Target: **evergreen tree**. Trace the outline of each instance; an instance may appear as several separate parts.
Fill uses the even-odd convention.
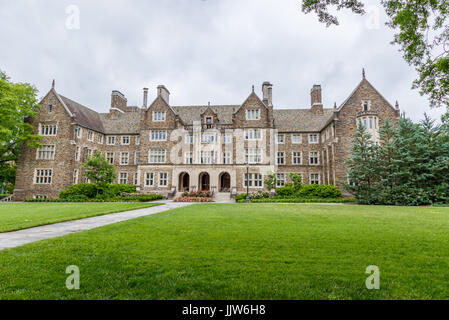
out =
[[[377,203],[378,191],[378,178],[376,170],[376,148],[371,139],[371,135],[366,132],[366,128],[359,122],[357,131],[354,136],[351,155],[349,159],[345,162],[348,168],[348,183],[343,183],[345,189],[352,194],[360,203],[369,204]]]

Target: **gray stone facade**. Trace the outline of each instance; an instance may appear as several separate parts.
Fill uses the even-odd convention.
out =
[[[262,87],[262,100],[253,90],[245,101],[239,105],[171,106],[169,102],[170,92],[163,86],[159,86],[154,101],[147,107],[149,89],[144,89],[143,107],[128,106],[126,97],[118,91],[113,91],[111,97],[111,108],[109,113],[99,113],[61,95],[52,87],[41,102],[41,109],[36,118],[30,121],[37,133],[43,136],[42,143],[45,147],[37,150],[23,145],[19,160],[14,201],[35,197],[58,197],[59,192],[70,185],[86,181],[82,165],[87,156],[97,151],[102,152],[117,167],[117,183],[136,184],[139,192],[171,195],[181,191],[209,189],[218,192],[242,193],[246,191],[245,177],[248,169],[250,191],[263,190],[265,176],[272,171],[279,174],[280,184],[289,182],[288,173],[293,172],[302,174],[304,183],[332,184],[341,187],[341,182],[345,180],[346,170],[344,162],[348,158],[358,121],[364,123],[373,135],[373,139],[378,139],[378,130],[386,118],[396,122],[400,114],[399,108],[393,106],[364,78],[339,107],[323,108],[320,85],[314,85],[311,91],[311,107],[304,109],[280,109],[272,99],[272,85],[266,81]]]

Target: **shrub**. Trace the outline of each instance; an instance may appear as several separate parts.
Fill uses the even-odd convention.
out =
[[[252,199],[258,199],[269,198],[270,196],[270,192],[265,192],[260,190],[254,193],[250,193],[249,198]],[[245,195],[245,200],[246,198],[246,193]]]
[[[332,185],[322,185],[315,184],[311,185],[303,185],[299,191],[297,193],[298,197],[303,198],[337,198],[341,197],[341,192],[339,189]]]
[[[73,195],[75,196],[70,196],[66,198],[62,199],[68,202],[86,202],[90,199],[87,196],[83,195]]]
[[[241,193],[240,195],[239,193],[236,197],[236,201],[246,200],[246,198],[247,194],[245,193]]]
[[[133,195],[126,195],[119,197],[120,200],[125,201],[136,201],[145,202],[159,200],[163,199],[163,196],[159,194],[145,194],[139,195],[141,194],[137,194]]]
[[[213,192],[209,191],[199,191],[195,192],[184,192],[182,196],[185,197],[191,197],[198,198],[196,197],[205,198],[212,198],[213,196]]]
[[[208,197],[191,197],[182,195],[180,196],[173,201],[175,202],[212,202],[212,198]]]
[[[255,199],[250,202],[257,203],[350,203],[355,202],[355,198],[328,198],[326,199],[318,198],[269,198],[266,198],[262,199]],[[236,202],[242,203],[245,201],[244,200],[240,200]]]
[[[293,185],[288,185],[286,186],[277,188],[276,191],[276,195],[280,197],[285,198],[294,197],[295,195],[295,189]]]
[[[63,199],[74,196],[78,196],[82,195],[87,197],[88,198],[93,198],[97,195],[98,191],[98,188],[96,184],[82,183],[80,184],[74,185],[60,192],[59,196],[62,200]]]
[[[289,175],[290,179],[292,182],[295,192],[297,192],[301,189],[302,185],[302,176],[300,174],[294,173],[290,173]]]
[[[105,187],[102,193],[107,195],[110,196],[119,196],[124,193],[135,193],[136,191],[136,186],[134,185],[120,184],[111,184],[106,187]]]
[[[10,196],[10,194],[0,194],[0,200],[1,200]]]

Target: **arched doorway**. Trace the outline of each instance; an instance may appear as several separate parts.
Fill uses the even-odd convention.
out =
[[[209,191],[210,189],[210,177],[208,173],[206,172],[204,172],[199,175],[199,190],[204,191]]]
[[[179,176],[179,178],[178,191],[182,192],[189,191],[190,181],[190,177],[188,173],[186,172],[182,172]]]
[[[219,191],[222,192],[230,192],[231,182],[231,178],[229,174],[230,173],[224,172],[222,174],[221,172],[219,179],[220,183],[220,187]]]

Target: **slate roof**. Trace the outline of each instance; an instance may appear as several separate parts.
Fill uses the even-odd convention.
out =
[[[61,95],[58,95],[74,116],[77,123],[87,128],[107,134],[137,134],[139,131],[141,112],[140,108],[137,112],[125,112],[111,118],[108,113],[99,113]],[[334,109],[324,109],[324,114],[315,114],[309,109],[274,109],[274,122],[275,128],[281,131],[294,132],[319,132],[327,125],[332,118]],[[232,114],[239,109],[241,105],[214,105],[212,106],[173,106],[172,108],[185,125],[193,125],[194,120],[200,121],[202,113],[209,107],[216,113],[220,124],[232,124]]]
[[[210,106],[172,106],[173,110],[177,113],[185,125],[192,125],[194,121],[201,121],[201,114]],[[213,105],[209,107],[217,114],[217,116],[220,124],[232,124],[232,116],[233,112],[239,108],[239,105]]]
[[[309,109],[274,109],[274,122],[275,128],[282,131],[302,132],[314,132],[321,131],[326,125],[333,116],[334,109],[327,109],[323,109],[323,114],[315,114]]]
[[[87,128],[100,132],[104,132],[103,122],[100,117],[99,113],[80,104],[72,100],[61,95],[59,96],[73,115],[77,123]]]

